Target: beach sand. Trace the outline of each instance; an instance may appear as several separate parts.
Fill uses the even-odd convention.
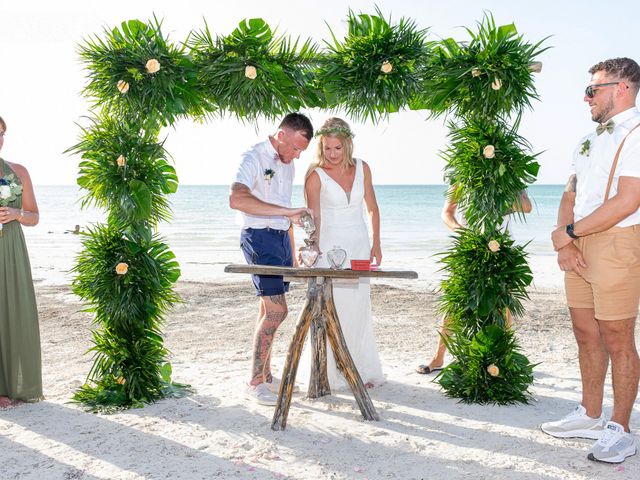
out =
[[[630,457],[622,466],[595,463],[585,459],[591,440],[558,440],[540,432],[539,423],[565,415],[580,399],[581,388],[574,341],[562,292],[557,288],[532,290],[525,317],[515,322],[519,340],[530,360],[537,363],[531,405],[497,406],[466,405],[446,397],[430,377],[413,373],[416,365],[425,361],[435,346],[438,318],[434,307],[435,293],[407,282],[394,285],[374,283],[372,290],[376,334],[387,381],[369,391],[381,421],[364,422],[352,396],[344,392],[316,400],[305,399],[304,391],[294,395],[286,431],[274,432],[269,428],[274,408],[251,404],[242,397],[242,386],[249,372],[251,339],[258,304],[248,280],[233,276],[229,281],[213,283],[179,282],[176,288],[185,301],[169,316],[164,332],[176,381],[191,384],[196,392],[183,399],[169,399],[141,408],[110,415],[89,414],[70,402],[73,392],[82,384],[90,368],[91,318],[67,286],[37,284],[41,323],[45,401],[0,411],[0,479],[283,479],[545,479],[638,478],[640,456]],[[275,342],[273,356],[277,374],[281,368],[305,290],[304,283],[295,283],[289,297],[290,313]],[[605,414],[611,413],[612,394],[609,380],[605,391]],[[640,409],[636,402],[631,425],[640,426]]]

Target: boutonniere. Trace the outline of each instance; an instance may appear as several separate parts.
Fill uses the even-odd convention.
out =
[[[589,139],[587,139],[582,143],[581,147],[580,154],[584,156],[589,156],[591,145],[591,143]]]
[[[270,183],[275,174],[275,171],[269,168],[268,168],[264,170],[264,177],[266,181]]]

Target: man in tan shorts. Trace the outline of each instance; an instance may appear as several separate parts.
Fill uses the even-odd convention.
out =
[[[542,431],[559,438],[578,437],[596,439],[588,455],[588,459],[610,463],[619,463],[636,453],[635,439],[629,428],[629,420],[637,394],[640,371],[640,360],[636,349],[634,331],[640,298],[640,129],[640,113],[635,106],[640,82],[640,66],[629,58],[616,58],[595,64],[589,71],[592,75],[583,100],[589,104],[593,121],[599,124],[597,129],[582,139],[574,153],[574,173],[570,178],[560,203],[557,228],[551,235],[560,268],[564,271],[567,299],[578,349],[582,384],[582,400],[575,410],[560,420],[541,424]],[[609,360],[611,359],[614,406],[609,422],[602,413],[603,391]]]

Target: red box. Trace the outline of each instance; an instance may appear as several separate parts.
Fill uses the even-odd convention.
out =
[[[370,270],[371,266],[370,260],[351,260],[351,269],[354,270]]]

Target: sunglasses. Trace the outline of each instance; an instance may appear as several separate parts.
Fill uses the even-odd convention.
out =
[[[602,87],[607,86],[616,85],[623,82],[611,82],[607,83],[595,84],[587,86],[585,90],[585,94],[588,98],[592,98],[594,97],[597,90],[598,89],[594,87]]]

